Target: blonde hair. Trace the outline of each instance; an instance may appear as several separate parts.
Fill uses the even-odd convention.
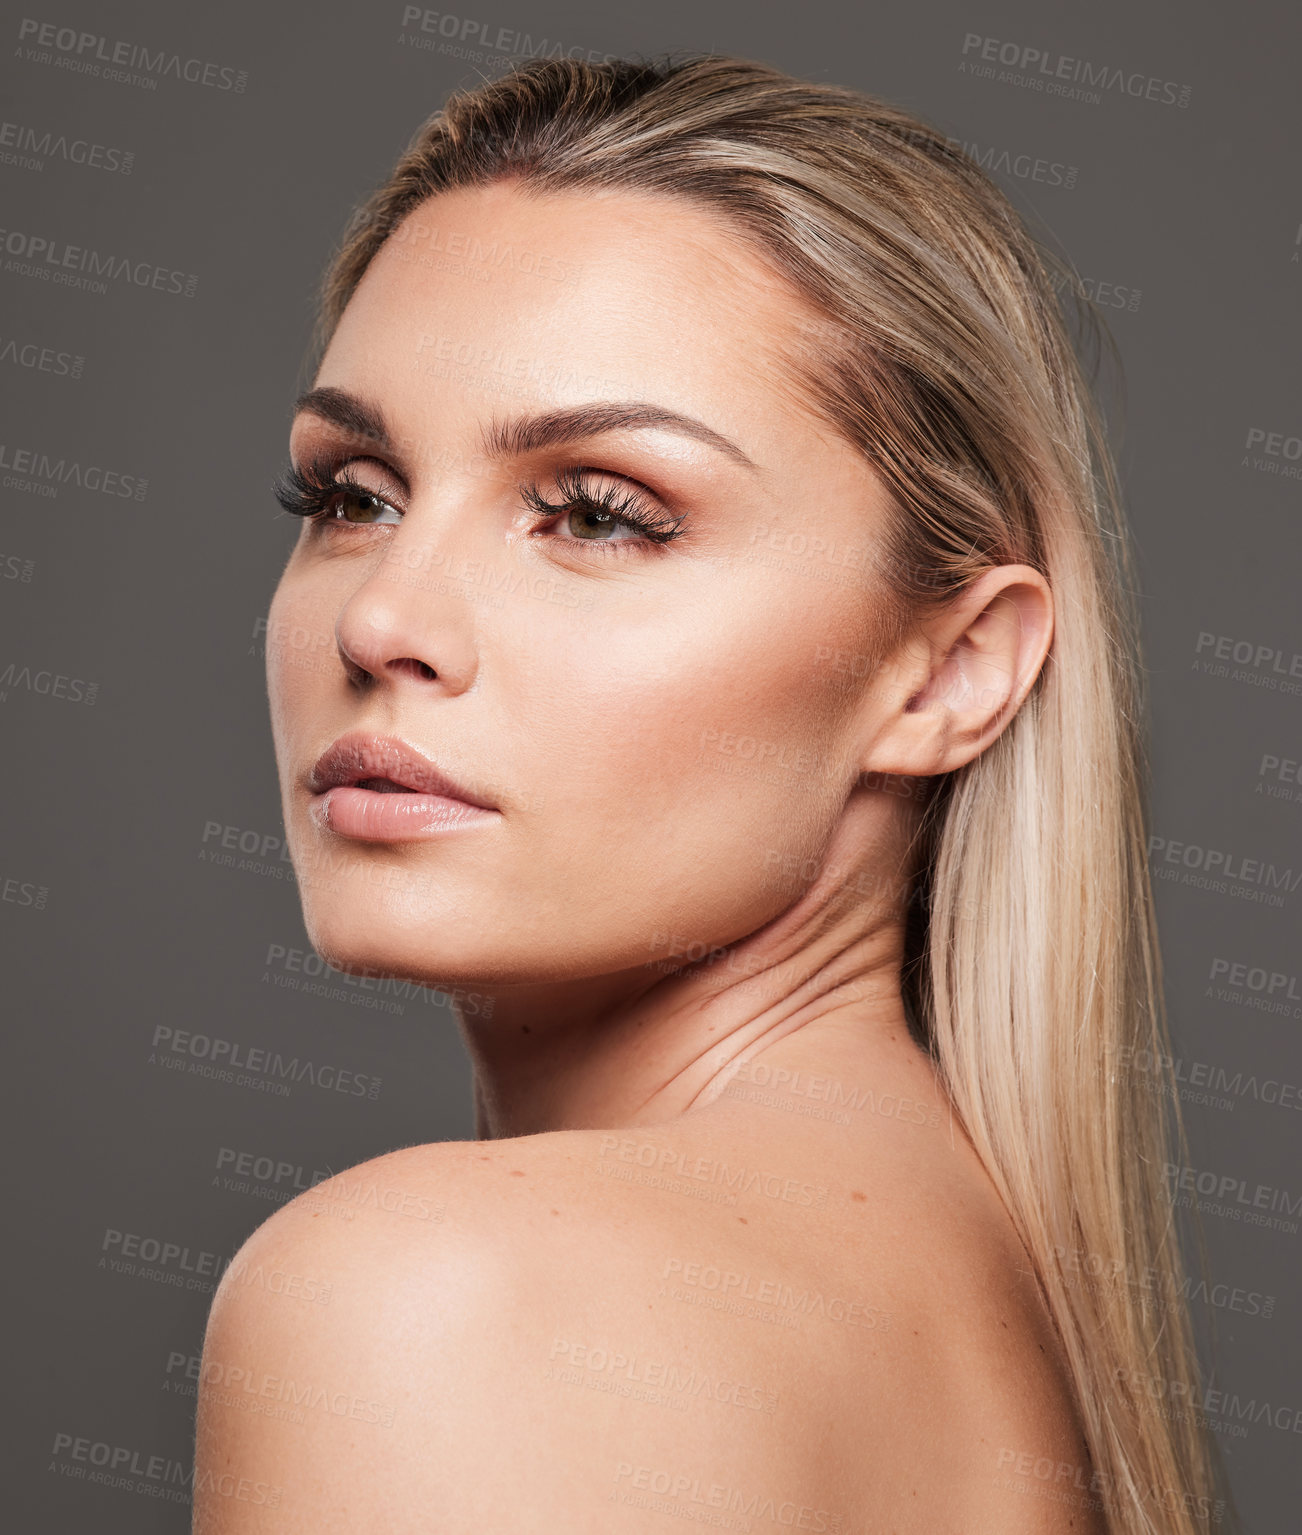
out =
[[[1055,632],[1048,660],[1024,705],[987,751],[940,783],[921,824],[923,857],[903,982],[911,1018],[1026,1246],[1064,1349],[1110,1533],[1189,1535],[1229,1513],[1213,1445],[1197,1422],[1198,1376],[1181,1251],[1162,1172],[1172,1143],[1185,1145],[1170,1070],[1146,843],[1143,686],[1125,526],[1101,416],[1074,351],[1058,294],[1075,276],[1037,243],[991,178],[935,129],[887,103],[837,86],[806,83],[760,63],[699,55],[676,63],[537,61],[452,99],[421,126],[390,177],[359,211],[323,281],[315,348],[319,357],[371,258],[412,209],[439,192],[510,179],[527,192],[618,189],[683,198],[720,215],[790,281],[816,316],[798,383],[891,487],[897,513],[880,550],[879,571],[897,621],[955,594],[993,564],[1030,563],[1055,593]],[[1154,1380],[1162,1398],[1188,1411],[1154,1408]]]

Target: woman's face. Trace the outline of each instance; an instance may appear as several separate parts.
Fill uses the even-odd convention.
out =
[[[305,521],[268,615],[269,690],[286,825],[313,944],[338,967],[451,983],[576,979],[636,968],[697,943],[732,943],[789,906],[834,829],[885,700],[867,689],[882,598],[869,566],[886,514],[885,490],[860,457],[799,403],[783,353],[803,341],[799,300],[706,212],[674,200],[621,193],[530,197],[501,184],[440,195],[416,210],[379,251],[343,315],[316,377],[317,403],[295,416],[290,455],[300,471],[316,464],[362,488],[335,492],[321,521]],[[337,738],[360,735],[404,743],[489,807],[459,819],[430,814],[425,796],[322,788],[312,768]],[[413,776],[381,742],[378,764],[345,752],[340,777]],[[675,537],[658,541],[618,518],[629,511]],[[577,491],[598,504],[566,511]]]

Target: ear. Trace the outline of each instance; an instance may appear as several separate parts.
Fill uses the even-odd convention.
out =
[[[864,702],[870,737],[861,757],[861,771],[933,777],[953,770],[976,758],[1009,724],[1039,675],[1053,635],[1053,599],[1045,577],[1028,565],[1006,565],[989,570],[944,608],[923,618],[899,648],[878,669]]]

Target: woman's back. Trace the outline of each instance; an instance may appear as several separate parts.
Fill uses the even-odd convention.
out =
[[[212,1372],[251,1341],[273,1389],[253,1380],[242,1388],[303,1401],[299,1423],[236,1410],[210,1389],[203,1410],[240,1475],[282,1485],[276,1529],[616,1532],[663,1529],[665,1516],[725,1529],[1095,1531],[1087,1458],[1023,1252],[974,1154],[921,1077],[872,1094],[848,1087],[824,1120],[809,1117],[808,1083],[774,1093],[741,1079],[718,1102],[669,1124],[407,1148],[354,1169],[297,1200],[251,1237],[215,1303],[204,1368]],[[214,1498],[197,1535],[260,1528],[248,1509]],[[327,1299],[296,1300],[249,1275],[291,1274]],[[337,1405],[312,1408],[314,1391]]]

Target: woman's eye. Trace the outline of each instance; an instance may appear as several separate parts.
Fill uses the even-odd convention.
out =
[[[336,491],[329,499],[324,509],[328,521],[368,525],[384,522],[395,524],[401,521],[401,514],[387,502],[377,495],[359,488],[344,488]]]
[[[591,541],[621,541],[614,536],[621,530],[629,537],[637,538],[637,531],[630,523],[617,515],[594,506],[576,506],[569,509],[558,521],[557,526],[564,528],[577,539]]]
[[[546,527],[534,530],[559,543],[584,542],[608,547],[627,544],[637,546],[662,545],[677,537],[684,518],[663,512],[653,498],[622,478],[578,464],[562,469],[552,481],[557,499],[548,499],[537,483],[524,482],[519,488],[525,506],[548,522]]]

